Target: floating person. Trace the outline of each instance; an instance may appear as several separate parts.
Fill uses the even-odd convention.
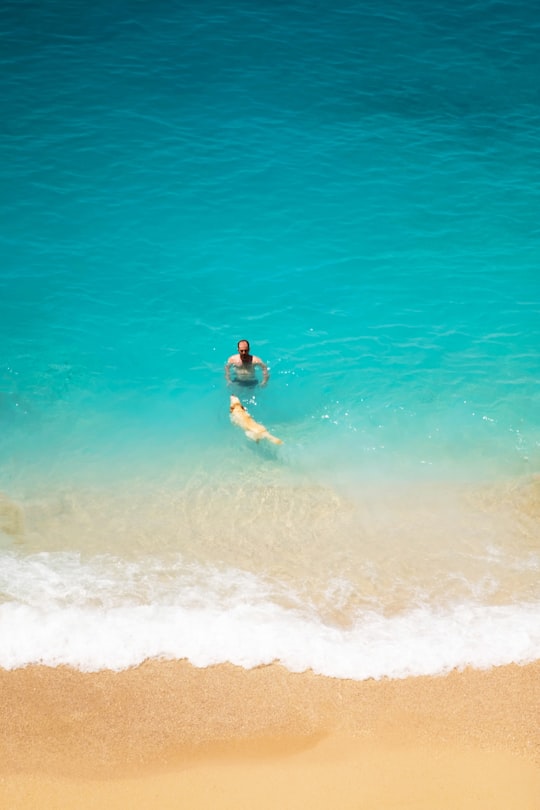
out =
[[[255,421],[236,396],[230,395],[230,414],[231,422],[241,428],[249,439],[258,442],[263,438],[274,444],[283,444],[282,440],[269,433],[265,426]]]
[[[241,386],[252,387],[260,383],[256,374],[256,367],[260,368],[262,372],[262,378],[260,385],[265,387],[269,378],[269,372],[265,363],[257,356],[250,354],[250,346],[249,341],[243,339],[237,343],[238,353],[228,358],[225,367],[225,377],[228,383],[233,382]],[[234,375],[231,378],[231,369]]]

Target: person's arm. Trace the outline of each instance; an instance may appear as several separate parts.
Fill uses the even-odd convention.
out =
[[[225,374],[226,382],[229,383],[231,382],[230,373],[231,359],[233,358],[229,358],[226,363],[225,366]]]
[[[268,369],[266,365],[260,358],[256,357],[253,361],[253,363],[261,367],[263,377],[261,382],[261,386],[265,386],[269,379],[269,373]]]

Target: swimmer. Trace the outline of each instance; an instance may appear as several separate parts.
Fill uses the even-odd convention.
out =
[[[250,345],[248,340],[240,340],[237,345],[238,349],[238,353],[228,358],[225,367],[225,377],[228,383],[233,382],[240,385],[249,387],[257,385],[259,382],[256,375],[256,368],[260,367],[262,374],[261,386],[265,386],[269,378],[269,373],[266,364],[258,357],[250,354]],[[235,371],[231,379],[231,369]]]

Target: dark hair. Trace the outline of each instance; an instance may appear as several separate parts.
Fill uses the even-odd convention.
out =
[[[247,343],[247,348],[249,352],[250,346],[249,341],[245,339],[240,339],[237,344],[237,348],[239,349],[239,345],[242,341],[243,342]]]

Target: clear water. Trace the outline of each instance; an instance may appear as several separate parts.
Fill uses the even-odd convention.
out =
[[[227,660],[247,666],[278,659],[290,667],[355,678],[441,671],[470,663],[481,666],[540,657],[540,271],[538,108],[539,22],[525,3],[334,3],[327,8],[304,2],[106,4],[22,1],[2,5],[2,66],[0,330],[0,666],[67,662],[84,669],[123,668],[151,656],[186,658],[201,666]],[[223,365],[241,337],[271,366],[269,387],[240,393],[252,414],[285,442],[281,447],[251,443],[229,420]]]

